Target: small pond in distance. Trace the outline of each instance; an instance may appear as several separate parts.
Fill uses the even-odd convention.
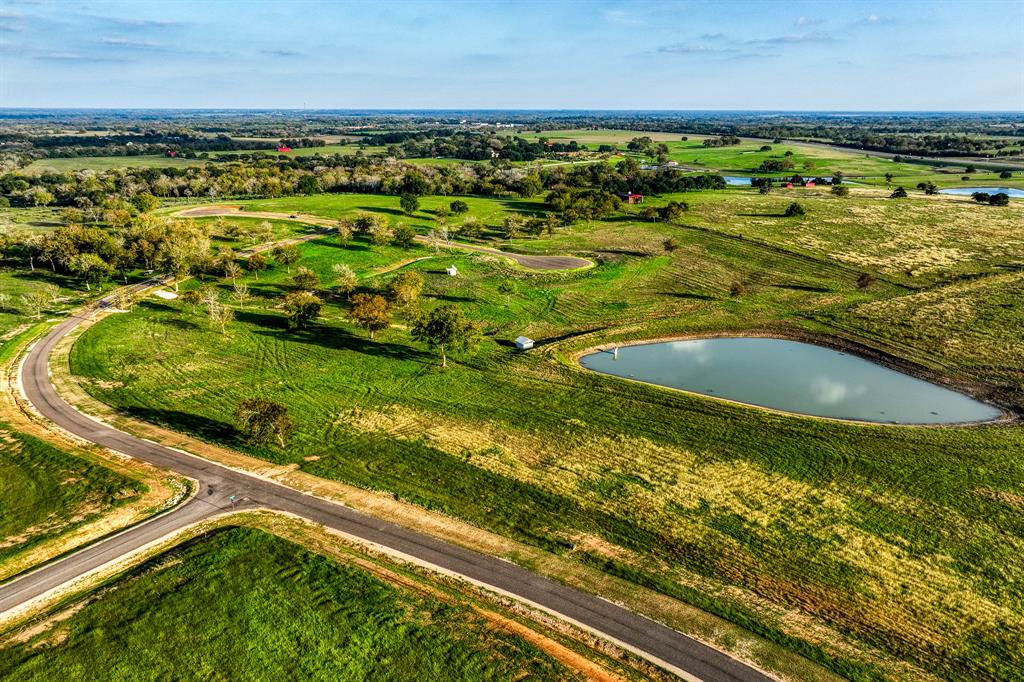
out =
[[[613,351],[599,351],[585,355],[579,360],[583,367],[599,372],[787,412],[840,419],[888,423],[919,424],[964,423],[991,420],[1001,416],[1001,410],[963,394],[899,372],[854,355],[806,343],[772,338],[739,337],[699,339],[650,343],[619,348],[617,360]]]
[[[999,187],[959,187],[955,188],[943,189],[939,190],[939,194],[960,195],[964,195],[969,196],[976,192],[983,192],[992,195],[1000,193],[1006,194],[1011,198],[1024,198],[1024,190],[1011,188]]]
[[[728,186],[750,186],[754,178],[749,176],[743,176],[725,175],[723,178]],[[757,176],[760,177],[770,177],[776,185],[791,181],[792,176]],[[818,177],[830,182],[832,181],[832,176],[802,176],[805,181],[810,181]],[[859,185],[860,183],[844,179],[842,184],[853,185]]]

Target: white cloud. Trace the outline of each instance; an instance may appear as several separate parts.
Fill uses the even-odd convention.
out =
[[[153,41],[141,40],[135,40],[117,36],[106,36],[101,38],[100,42],[107,45],[130,48],[139,48],[143,49],[162,48],[161,44]]]
[[[801,16],[796,20],[795,25],[798,27],[816,26],[825,23],[825,19],[815,18],[810,18],[805,16]]]
[[[857,397],[864,394],[868,388],[862,385],[856,386],[824,376],[818,376],[813,379],[810,386],[810,393],[817,403],[823,405],[833,405],[849,398]]]
[[[610,23],[625,26],[636,26],[643,25],[645,22],[638,18],[634,13],[621,10],[607,10],[603,12],[605,20]]]

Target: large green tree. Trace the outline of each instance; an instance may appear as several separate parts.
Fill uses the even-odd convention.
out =
[[[294,428],[293,424],[288,414],[287,406],[261,398],[247,398],[239,403],[234,413],[234,418],[237,428],[249,442],[261,445],[268,445],[276,442],[279,446],[284,447]]]
[[[447,367],[447,355],[449,351],[467,350],[477,337],[477,326],[467,318],[462,310],[453,304],[443,304],[419,316],[412,325],[411,332],[413,338],[439,351],[442,359],[441,368]]]
[[[367,330],[371,339],[373,339],[375,332],[385,329],[390,325],[391,317],[391,303],[382,296],[374,294],[357,294],[351,298],[351,307],[348,314],[349,320]]]
[[[307,291],[295,291],[286,295],[282,304],[288,329],[300,329],[306,327],[320,316],[323,303],[319,297]]]

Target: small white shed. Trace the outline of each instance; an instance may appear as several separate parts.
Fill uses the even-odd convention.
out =
[[[458,271],[455,265],[451,265],[445,270],[447,270],[447,274],[450,276],[456,276],[458,275]]]
[[[530,349],[534,347],[534,341],[529,338],[524,336],[520,336],[515,339],[515,344],[517,349],[521,351]]]

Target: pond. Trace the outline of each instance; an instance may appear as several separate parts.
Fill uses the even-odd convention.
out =
[[[751,186],[753,178],[748,176],[743,176],[725,175],[723,178],[728,186]],[[773,180],[777,185],[788,181],[794,176],[790,175],[788,176],[771,176]],[[816,177],[820,177],[828,182],[832,181],[832,176],[802,176],[805,181],[813,181]],[[861,183],[859,183],[844,179],[842,184],[857,185]]]
[[[939,194],[962,195],[969,196],[976,192],[983,192],[992,195],[1000,193],[1006,194],[1012,198],[1024,198],[1024,190],[1012,188],[1000,187],[959,187],[939,190]]]
[[[857,356],[807,343],[772,338],[730,337],[661,342],[621,347],[616,354],[609,350],[590,353],[580,359],[581,365],[590,370],[753,405],[794,413],[848,420],[909,424],[941,424],[985,421],[1000,418],[1002,410],[960,393],[902,373]]]

